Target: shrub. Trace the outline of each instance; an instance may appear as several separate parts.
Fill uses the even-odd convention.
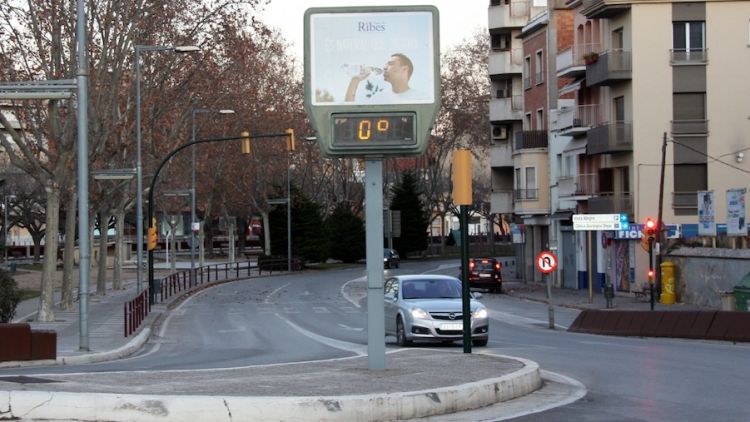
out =
[[[11,321],[15,315],[16,307],[20,299],[20,293],[15,281],[6,270],[0,269],[0,323],[6,323]]]

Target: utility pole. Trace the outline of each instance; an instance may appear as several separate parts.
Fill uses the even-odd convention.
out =
[[[656,239],[659,246],[656,254],[655,275],[655,284],[658,292],[661,292],[661,266],[663,250],[665,243],[665,232],[662,218],[663,216],[663,200],[664,190],[665,168],[667,141],[667,133],[664,132],[663,137],[661,161],[659,195],[658,204],[657,227],[657,235]]]

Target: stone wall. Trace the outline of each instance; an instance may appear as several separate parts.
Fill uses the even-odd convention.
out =
[[[742,278],[750,272],[750,250],[746,249],[735,250],[731,249],[697,248],[682,248],[668,252],[665,259],[676,263],[676,284],[678,301],[688,303],[715,308],[721,308],[720,291],[732,291],[735,285],[739,284]]]

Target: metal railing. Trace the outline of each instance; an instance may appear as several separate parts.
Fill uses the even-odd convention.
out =
[[[538,195],[539,189],[515,189],[515,197],[516,201],[521,201],[538,200]]]
[[[694,64],[707,63],[707,49],[703,48],[698,49],[674,49],[670,50],[670,64]]]
[[[511,99],[511,109],[514,111],[523,111],[524,105],[524,96],[522,95],[513,95]]]
[[[593,86],[619,80],[628,80],[632,78],[631,50],[613,49],[598,54],[595,61],[587,65],[586,70],[586,80],[588,86]]]
[[[548,132],[544,130],[527,130],[527,131],[516,132],[515,143],[515,150],[534,148],[548,148]]]
[[[148,298],[148,289],[145,289],[133,299],[124,303],[123,302],[124,318],[124,337],[127,337],[138,329],[140,325],[150,312],[151,308]]]
[[[617,122],[615,123],[609,123],[597,126],[588,131],[587,138],[587,154],[590,155],[606,153],[625,152],[631,152],[633,148],[632,123],[628,122]]]

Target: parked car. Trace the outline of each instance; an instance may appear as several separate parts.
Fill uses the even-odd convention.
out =
[[[384,251],[384,267],[388,269],[393,268],[400,268],[400,257],[398,253],[395,249],[385,248]]]
[[[450,342],[463,339],[462,300],[461,282],[454,277],[438,275],[405,275],[387,278],[384,285],[385,315],[385,334],[395,335],[399,346],[408,346],[417,340]],[[470,300],[471,318],[471,335],[473,346],[484,346],[488,343],[489,329],[488,311],[477,299],[482,295],[476,292]]]
[[[480,258],[469,258],[469,279],[470,287],[488,289],[494,293],[498,293],[502,292],[502,288],[501,263],[494,258],[486,257]],[[461,278],[461,273],[458,277]]]

